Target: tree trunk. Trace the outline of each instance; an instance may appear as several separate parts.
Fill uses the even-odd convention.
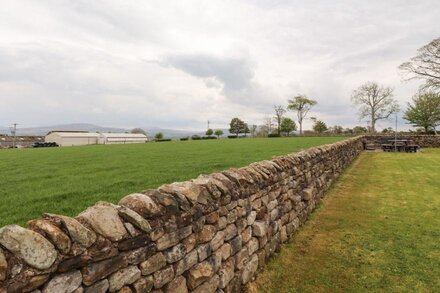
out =
[[[302,136],[302,122],[303,121],[299,122],[300,130],[300,136]]]

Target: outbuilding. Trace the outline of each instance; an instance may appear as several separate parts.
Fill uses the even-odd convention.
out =
[[[125,144],[140,143],[144,143],[148,141],[147,137],[143,134],[119,133],[96,133],[76,131],[51,131],[46,135],[45,140],[47,142],[54,142],[61,146],[78,146],[82,145],[105,144]]]

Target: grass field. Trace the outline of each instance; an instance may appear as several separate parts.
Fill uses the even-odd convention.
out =
[[[430,149],[418,154],[370,153],[363,153],[353,165],[329,192],[319,209],[313,213],[311,218],[268,265],[254,285],[262,292],[440,292],[440,149]]]
[[[217,140],[152,143],[137,145],[101,145],[74,147],[6,150],[0,151],[0,226],[13,223],[23,224],[28,220],[38,217],[44,212],[60,213],[73,216],[99,200],[116,202],[122,197],[130,193],[158,187],[162,184],[194,178],[199,175],[223,170],[229,167],[240,167],[259,160],[268,159],[275,155],[280,155],[298,151],[312,146],[334,142],[343,139],[342,137],[318,137],[296,138]]]

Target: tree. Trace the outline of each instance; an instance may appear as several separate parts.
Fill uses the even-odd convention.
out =
[[[357,134],[367,133],[368,132],[367,128],[360,126],[356,126],[352,129],[352,133]]]
[[[424,93],[419,93],[412,98],[412,103],[408,103],[408,107],[405,113],[403,118],[407,120],[414,126],[423,127],[426,133],[431,127],[437,135],[436,126],[440,125],[440,94],[432,92],[426,92]]]
[[[399,111],[399,106],[397,102],[393,97],[393,89],[389,87],[379,86],[378,83],[370,81],[362,85],[357,89],[353,91],[351,98],[353,104],[359,106],[359,110],[358,114],[361,120],[365,118],[369,119],[371,126],[371,132],[375,132],[375,125],[378,120],[383,119],[387,119],[390,115]]]
[[[247,133],[250,133],[250,130],[247,123],[244,123],[244,127],[243,132],[246,138]]]
[[[272,132],[273,122],[271,118],[269,117],[265,117],[263,121],[263,130],[267,132],[267,134],[273,133]]]
[[[236,134],[237,138],[240,133],[244,133],[245,131],[245,124],[243,121],[236,117],[237,118],[233,118],[230,123],[230,127],[229,132],[232,133]]]
[[[205,134],[208,136],[214,135],[212,134],[214,133],[212,129],[209,128],[206,132]]]
[[[332,127],[332,132],[335,134],[342,134],[344,130],[342,126],[336,125]]]
[[[255,137],[256,135],[257,125],[254,124],[250,126],[250,133],[252,137]]]
[[[292,119],[285,117],[283,117],[281,123],[281,131],[287,134],[287,136],[289,136],[291,132],[297,129],[296,124]]]
[[[431,89],[432,90],[440,89],[440,37],[432,41],[428,44],[418,49],[418,54],[407,62],[405,62],[399,66],[399,70],[400,69],[407,73],[407,80],[416,79],[420,79],[426,82],[422,85],[422,89],[427,90]]]
[[[219,129],[214,132],[214,133],[218,138],[224,134],[222,130]]]
[[[328,129],[326,124],[322,121],[320,120],[316,120],[313,126],[313,130],[316,132],[320,134],[327,130]]]
[[[283,117],[284,113],[285,115],[286,110],[281,106],[273,105],[275,113],[274,119],[277,125],[277,133],[280,137],[281,133],[281,124]]]
[[[300,135],[302,135],[302,127],[303,119],[304,119],[311,108],[312,107],[317,104],[317,101],[308,98],[307,96],[303,95],[299,95],[290,100],[288,100],[288,109],[297,112],[297,114],[299,126]]]
[[[162,132],[159,132],[155,134],[155,138],[156,140],[160,140],[163,139],[164,136]]]
[[[139,128],[135,128],[131,130],[130,133],[135,134],[142,134],[147,135],[147,134],[143,129]]]

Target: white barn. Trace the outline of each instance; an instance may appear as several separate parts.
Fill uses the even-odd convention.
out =
[[[147,142],[148,138],[143,134],[121,133],[98,133],[67,131],[54,131],[48,133],[45,138],[45,142],[54,142],[61,146],[78,146],[82,145],[105,144],[122,144],[143,143]]]

